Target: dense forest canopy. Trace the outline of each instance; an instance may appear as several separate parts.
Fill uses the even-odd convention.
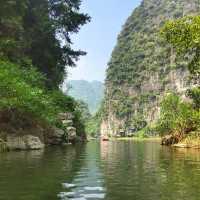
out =
[[[81,26],[90,21],[90,17],[86,14],[80,13],[80,0],[53,0],[49,1],[45,0],[9,0],[7,1],[2,1],[0,11],[0,55],[2,58],[6,58],[23,66],[26,67],[32,64],[46,77],[46,86],[49,88],[58,88],[59,84],[61,84],[65,75],[65,66],[74,66],[78,57],[86,53],[80,50],[75,50],[71,48],[72,43],[70,35],[78,32]]]
[[[73,114],[73,123],[77,131],[78,136],[85,135],[85,129],[81,111],[80,104],[70,97],[62,93],[59,88],[65,77],[67,71],[67,67],[71,67],[75,66],[77,59],[82,55],[86,54],[84,51],[72,49],[72,44],[71,35],[77,33],[83,25],[90,21],[90,17],[86,14],[80,12],[81,0],[0,0],[0,80],[0,125],[2,132],[9,132],[8,128],[12,127],[16,132],[15,128],[23,129],[27,124],[31,125],[33,121],[41,121],[46,124],[63,128],[61,122],[58,118],[58,114],[64,112],[69,112]],[[29,123],[24,120],[25,116],[31,116]]]

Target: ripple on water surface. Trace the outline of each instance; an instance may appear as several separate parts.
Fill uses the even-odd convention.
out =
[[[92,200],[105,199],[105,192],[103,175],[99,166],[99,155],[89,151],[88,154],[83,153],[85,157],[85,161],[81,168],[75,175],[73,178],[73,181],[69,182],[62,183],[63,189],[65,191],[61,191],[58,195],[58,197],[62,200],[70,199],[71,200],[88,200],[86,199]],[[82,160],[82,155],[81,158]]]
[[[100,199],[107,200],[200,200],[200,151],[194,150],[173,149],[168,147],[161,147],[159,143],[126,141],[117,142],[100,143],[93,142],[83,146],[69,146],[65,148],[51,148],[47,149],[43,152],[12,152],[0,155],[0,200],[96,200]]]
[[[69,191],[61,192],[58,195],[59,198],[63,200],[70,199],[74,200],[81,199],[104,199],[105,197],[105,189],[103,187],[99,186],[84,186],[84,184],[80,186],[80,185],[71,184],[67,183],[63,183],[64,189],[68,190]]]

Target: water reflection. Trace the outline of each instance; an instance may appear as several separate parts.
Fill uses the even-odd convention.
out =
[[[166,148],[162,148],[162,150],[160,156],[160,173],[162,176],[162,183],[160,187],[161,192],[163,193],[167,193],[169,198],[174,199],[181,199],[186,200],[190,199],[193,200],[200,199],[200,194],[199,196],[200,188],[200,152],[199,150],[191,149],[180,149]],[[165,199],[167,198],[162,198]]]
[[[18,152],[11,152],[3,154],[0,154],[0,199],[5,200],[53,200],[57,199],[57,194],[61,189],[61,183],[67,178],[72,180],[75,174],[81,167],[82,162],[79,158],[81,154],[86,150],[84,146],[74,148],[69,146],[65,148],[54,148],[46,149],[44,152],[40,151]],[[80,162],[76,162],[77,159]]]
[[[77,200],[96,200],[100,199],[111,200],[200,200],[200,151],[196,150],[176,149],[160,146],[159,142],[114,141],[100,143],[96,142],[89,143],[85,146],[81,146],[61,148],[51,148],[44,151],[22,152],[16,152],[0,154],[0,199],[5,200],[64,200],[68,199]]]
[[[86,152],[81,155],[80,160],[81,158],[84,160],[81,168],[75,175],[72,181],[70,182],[69,183],[67,179],[62,185],[63,185],[63,190],[57,195],[62,199],[82,200],[89,199],[93,199],[95,200],[100,199],[104,199],[106,190],[104,187],[104,180],[100,167],[100,160],[99,147],[98,143],[91,143],[87,145]]]
[[[129,141],[123,142],[117,142],[101,143],[101,157],[103,164],[103,170],[105,181],[105,185],[107,189],[106,200],[119,200],[123,199],[146,200],[196,200],[200,199],[200,151],[188,150],[174,149],[167,147],[162,147],[156,142],[137,142]]]

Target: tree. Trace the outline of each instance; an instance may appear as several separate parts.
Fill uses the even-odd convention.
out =
[[[41,72],[46,76],[46,86],[51,89],[57,88],[62,82],[65,76],[65,66],[75,66],[75,62],[81,55],[85,55],[86,52],[73,50],[72,47],[71,34],[77,33],[82,25],[90,21],[90,17],[86,14],[80,13],[80,7],[81,1],[77,0],[21,0],[23,1],[15,0],[11,0],[1,3],[0,14],[0,56],[8,59],[19,64],[24,67],[29,67],[30,62]]]
[[[185,57],[188,57],[189,63],[188,68],[190,72],[192,81],[197,87],[188,91],[188,95],[194,99],[194,104],[195,102],[196,107],[200,108],[199,98],[200,96],[200,16],[189,16],[173,21],[168,21],[162,29],[161,32],[163,38],[175,48],[178,54]]]
[[[199,80],[200,74],[200,16],[188,16],[177,20],[169,21],[168,21],[162,29],[161,32],[162,36],[166,39],[166,41],[173,45],[173,46],[177,51],[180,54],[187,56],[189,53],[192,54],[192,58],[190,59],[190,63],[188,66],[188,68],[196,80]]]
[[[177,54],[185,58],[189,61],[188,68],[194,87],[187,91],[187,95],[191,97],[193,101],[193,105],[189,104],[191,103],[184,102],[177,96],[172,94],[166,97],[162,103],[161,112],[161,117],[159,123],[160,132],[165,133],[170,133],[178,135],[181,140],[184,135],[189,133],[193,131],[198,131],[200,123],[200,114],[199,110],[200,106],[200,47],[200,16],[188,16],[177,20],[169,21],[165,24],[161,31],[162,37],[176,50]]]
[[[72,41],[71,40],[70,35],[79,31],[80,27],[89,21],[90,17],[86,14],[80,13],[80,5],[81,1],[73,0],[28,0],[28,8],[26,14],[24,18],[24,27],[25,25],[27,43],[31,45],[26,49],[31,58],[34,64],[40,71],[46,75],[47,79],[47,87],[51,88],[54,87],[58,87],[62,82],[64,78],[65,74],[65,66],[75,66],[75,62],[80,55],[85,55],[85,52],[80,51],[76,51],[71,48]]]
[[[182,101],[180,97],[175,94],[171,93],[173,94],[167,94],[165,98],[163,100],[161,104],[161,114],[160,119],[159,119],[157,128],[158,132],[162,135],[168,134],[172,134],[177,136],[179,140],[183,139],[184,136],[192,131],[196,131],[199,127],[200,123],[200,114],[198,110],[194,109],[192,105],[189,103]]]
[[[61,121],[57,118],[58,113],[65,112],[71,112],[74,116],[73,123],[79,136],[85,136],[85,128],[81,111],[83,111],[78,109],[79,104],[72,98],[64,94],[59,90],[59,86],[63,81],[65,75],[65,71],[66,66],[75,66],[75,62],[80,56],[85,54],[85,52],[77,51],[72,48],[71,34],[78,32],[81,26],[88,22],[91,18],[86,14],[80,13],[80,5],[81,1],[76,0],[0,0],[1,5],[0,10],[0,100],[0,114],[4,117],[4,113],[8,113],[14,111],[15,116],[14,120],[16,124],[20,120],[19,128],[23,127],[26,116],[30,116],[30,122],[36,121],[40,121],[49,126],[57,126],[61,128]]]
[[[0,0],[0,52],[0,57],[8,58],[10,60],[16,62],[19,58],[23,57],[23,45],[24,47],[23,40],[23,35],[24,31],[23,26],[23,18],[26,8],[26,0],[10,0],[8,1]]]
[[[77,109],[82,115],[82,119],[83,123],[86,123],[91,117],[91,115],[89,111],[88,104],[87,104],[83,101],[82,100],[78,100],[77,103]]]

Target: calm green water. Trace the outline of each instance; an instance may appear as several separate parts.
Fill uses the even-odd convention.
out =
[[[169,148],[160,146],[158,142],[149,142],[117,141],[115,142],[107,142],[101,143],[95,142],[91,142],[83,146],[47,149],[44,151],[20,152],[16,152],[0,154],[0,200],[65,200],[69,199],[80,200],[90,199],[121,200],[200,200],[200,152],[196,150],[176,150]]]

